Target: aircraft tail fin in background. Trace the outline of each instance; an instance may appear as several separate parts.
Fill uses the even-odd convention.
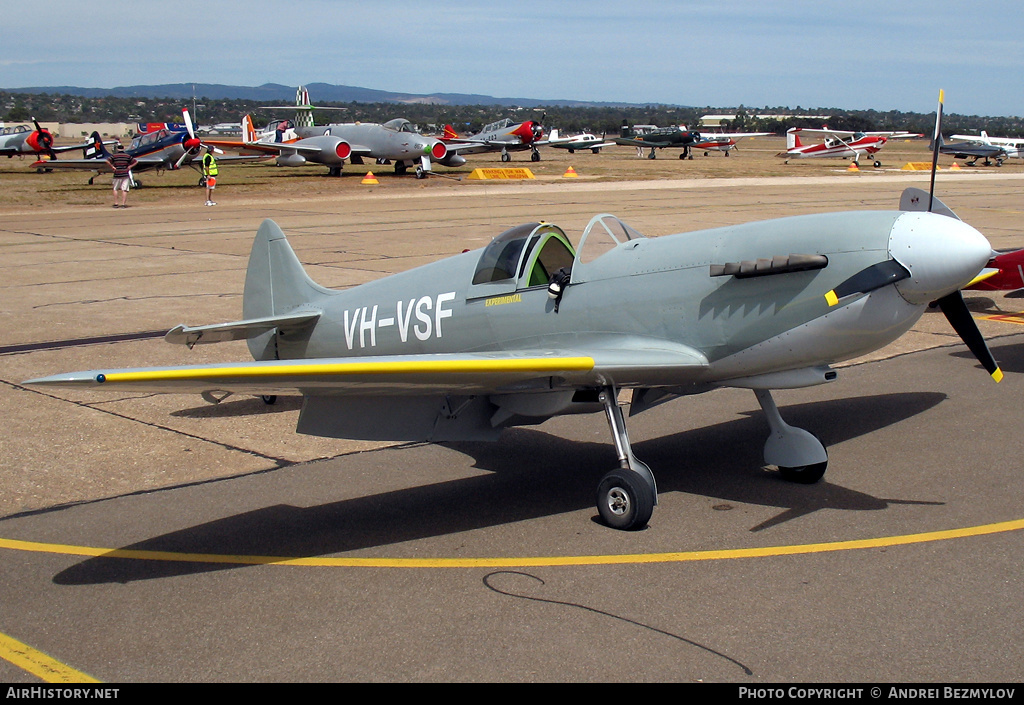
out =
[[[102,138],[99,133],[94,131],[90,137],[89,142],[83,150],[83,158],[90,159],[94,158],[99,159],[105,159],[111,156],[107,149],[104,146]]]
[[[242,138],[244,142],[254,142],[258,140],[258,137],[252,121],[251,116],[247,114],[242,119],[241,124]]]
[[[244,320],[277,317],[299,312],[303,306],[335,293],[316,284],[306,273],[279,226],[270,219],[263,221],[256,235],[250,255],[244,288],[243,303]],[[247,343],[254,358],[258,360],[272,359],[276,358],[276,344],[275,331],[269,331],[262,335],[248,339]]]
[[[789,130],[791,131],[787,131],[787,150],[793,150],[791,149],[802,147],[803,145],[799,137],[795,131]]]
[[[458,133],[454,129],[451,124],[446,124],[444,128],[443,139],[455,139],[459,137]]]

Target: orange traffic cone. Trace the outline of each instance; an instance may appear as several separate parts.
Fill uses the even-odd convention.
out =
[[[960,170],[960,167],[958,163],[954,162],[949,168],[951,170]]]
[[[563,175],[563,178],[575,178],[579,176],[575,171],[571,165]]]
[[[852,172],[859,172],[859,167],[857,163],[858,162],[852,162],[848,168],[847,171]]]
[[[365,176],[361,182],[364,185],[379,185],[379,182],[372,172],[367,172],[366,176]]]

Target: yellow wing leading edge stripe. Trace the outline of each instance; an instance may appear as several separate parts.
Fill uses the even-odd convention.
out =
[[[327,376],[407,374],[456,374],[524,372],[588,371],[594,369],[595,361],[589,357],[554,357],[483,360],[388,361],[357,363],[321,363],[262,366],[253,365],[118,372],[97,375],[97,382],[102,383],[208,379],[229,377],[238,378],[273,378]]]

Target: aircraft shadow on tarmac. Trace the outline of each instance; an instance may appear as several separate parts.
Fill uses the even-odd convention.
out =
[[[433,462],[458,462],[459,453],[473,459],[472,467],[487,470],[488,474],[308,507],[279,504],[209,522],[123,547],[127,550],[209,554],[295,557],[325,556],[478,529],[591,508],[597,480],[616,462],[611,443],[572,441],[540,431],[520,428],[507,431],[497,443],[452,443],[383,449],[372,453],[389,454],[383,462],[401,462],[402,454],[434,453]],[[778,507],[782,513],[750,530],[756,532],[825,508],[855,511],[882,510],[893,504],[939,504],[932,502],[878,498],[824,481],[812,486],[789,483],[764,468],[761,456],[768,425],[753,411],[749,416],[633,444],[637,455],[656,469],[660,493],[683,492],[735,502]],[[928,411],[947,398],[943,393],[898,393],[814,402],[784,407],[787,421],[816,433],[827,446],[871,433]],[[55,584],[78,585],[152,579],[242,567],[238,564],[124,559],[99,556],[72,566],[54,577]],[[366,454],[346,458],[343,462],[366,462]],[[659,521],[692,521],[662,514]],[[164,495],[173,501],[174,491]]]
[[[1005,373],[1012,373],[1019,374],[1024,373],[1024,341],[1002,345],[991,345],[990,347],[993,355],[998,362],[1001,370]],[[976,361],[974,356],[969,350],[959,350],[951,353],[951,356]],[[979,364],[978,369],[982,369]]]
[[[178,410],[170,414],[175,417],[196,418],[215,418],[256,415],[295,411],[301,410],[302,396],[279,396],[273,404],[267,404],[257,397],[240,396],[236,398],[230,398],[216,404],[205,403],[201,406]]]

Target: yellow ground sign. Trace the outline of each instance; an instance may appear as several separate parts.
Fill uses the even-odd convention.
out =
[[[535,177],[530,169],[526,168],[477,168],[466,178],[471,179],[534,179]]]
[[[904,170],[927,171],[931,170],[931,162],[908,162],[900,169]]]

